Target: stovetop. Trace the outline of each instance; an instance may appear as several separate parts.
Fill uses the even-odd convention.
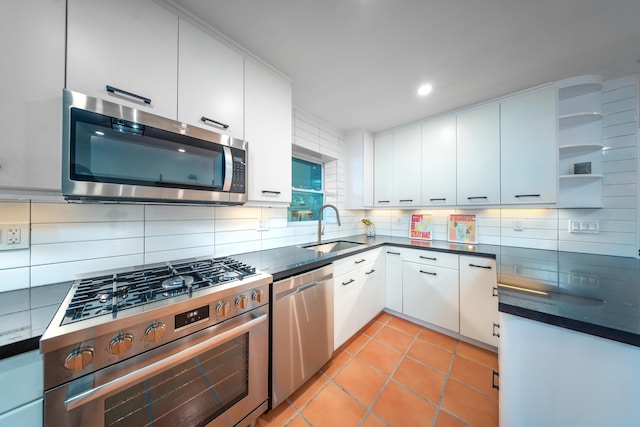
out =
[[[79,280],[74,294],[66,310],[61,326],[79,321],[117,312],[181,295],[189,294],[257,274],[255,268],[228,257],[214,258],[174,264],[170,264],[132,271],[87,278]]]

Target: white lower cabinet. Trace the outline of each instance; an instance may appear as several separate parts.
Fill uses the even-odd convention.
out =
[[[0,426],[41,426],[43,422],[43,408],[42,404],[43,390],[43,361],[38,349],[25,353],[0,360]]]
[[[334,262],[334,350],[339,347],[372,319],[384,308],[385,302],[385,281],[385,265],[381,249],[376,249]]]
[[[499,342],[498,305],[498,297],[496,263],[495,259],[460,255],[459,260],[460,315],[460,334],[478,341],[497,347]]]
[[[459,305],[458,270],[454,269],[404,261],[403,266],[403,313],[410,316],[455,332],[459,332]]]
[[[385,306],[390,309],[402,313],[403,311],[403,287],[402,264],[403,258],[401,249],[394,247],[389,247],[385,249],[386,266],[385,275]]]

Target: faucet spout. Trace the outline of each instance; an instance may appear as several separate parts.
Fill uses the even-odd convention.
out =
[[[332,208],[335,212],[337,217],[338,225],[341,226],[340,216],[338,210],[334,205],[330,204],[326,204],[319,208],[318,213],[318,239],[317,243],[320,244],[321,242],[321,238],[323,233],[322,226],[322,218],[323,210],[326,208]]]

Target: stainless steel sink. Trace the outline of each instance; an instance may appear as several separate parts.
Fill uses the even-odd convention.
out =
[[[365,244],[363,243],[346,241],[337,241],[311,245],[303,247],[306,249],[313,250],[325,253],[333,253],[340,252],[345,250],[354,248]]]

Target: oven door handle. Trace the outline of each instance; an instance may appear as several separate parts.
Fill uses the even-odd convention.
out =
[[[178,365],[183,362],[197,355],[209,347],[214,346],[235,338],[245,333],[255,326],[267,321],[267,313],[263,312],[259,315],[249,314],[254,319],[247,321],[245,316],[241,316],[233,320],[231,325],[228,325],[223,332],[217,334],[213,337],[166,358],[153,363],[119,378],[69,398],[64,401],[67,413],[89,402],[102,397],[116,390],[125,388],[142,380]]]

